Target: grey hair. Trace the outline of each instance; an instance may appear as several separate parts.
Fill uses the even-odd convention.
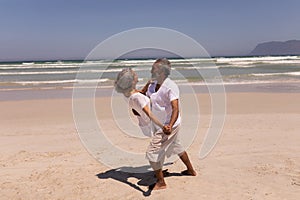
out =
[[[164,73],[168,78],[168,74],[169,76],[171,72],[171,65],[170,61],[166,58],[161,58],[157,59],[154,63],[154,65],[158,66],[160,70],[161,69]]]
[[[118,73],[117,78],[114,85],[115,86],[115,90],[119,93],[126,93],[130,92],[133,88],[134,74],[133,70],[131,68],[127,68]]]

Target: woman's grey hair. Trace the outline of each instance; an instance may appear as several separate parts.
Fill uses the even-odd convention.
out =
[[[169,74],[170,76],[171,70],[171,65],[170,61],[166,58],[160,58],[158,59],[153,63],[157,66],[162,70],[163,70],[164,74],[168,77]]]
[[[129,92],[133,89],[134,73],[132,69],[131,68],[127,68],[118,73],[117,78],[114,85],[115,86],[115,90],[120,93],[125,93]]]

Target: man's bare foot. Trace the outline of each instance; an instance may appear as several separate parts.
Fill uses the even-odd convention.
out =
[[[182,175],[189,176],[196,176],[197,174],[195,170],[189,171],[191,170],[185,170],[181,172]]]
[[[163,176],[166,177],[170,176],[170,172],[168,172],[168,169],[166,169],[161,172],[163,172]],[[156,177],[155,173],[153,176]]]
[[[166,187],[167,187],[165,183],[162,183],[159,182],[155,183],[155,184],[152,190],[157,190],[166,189]]]

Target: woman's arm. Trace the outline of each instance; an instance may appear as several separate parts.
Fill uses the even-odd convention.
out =
[[[138,90],[139,92],[145,95],[146,95],[146,93],[151,82],[151,80],[149,80],[144,87],[140,90]]]
[[[143,110],[150,119],[157,125],[161,128],[165,127],[164,126],[156,117],[154,114],[153,116],[153,114],[148,106],[146,105],[147,106],[143,107]]]

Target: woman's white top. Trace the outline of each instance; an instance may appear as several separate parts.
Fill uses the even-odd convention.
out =
[[[151,106],[150,108],[150,98],[138,92],[133,94],[129,97],[129,107],[133,109],[139,113],[139,117],[138,115],[136,116],[138,120],[138,124],[142,131],[145,136],[151,137],[152,135],[152,124],[150,119],[143,110],[144,106],[148,106],[150,110]]]

